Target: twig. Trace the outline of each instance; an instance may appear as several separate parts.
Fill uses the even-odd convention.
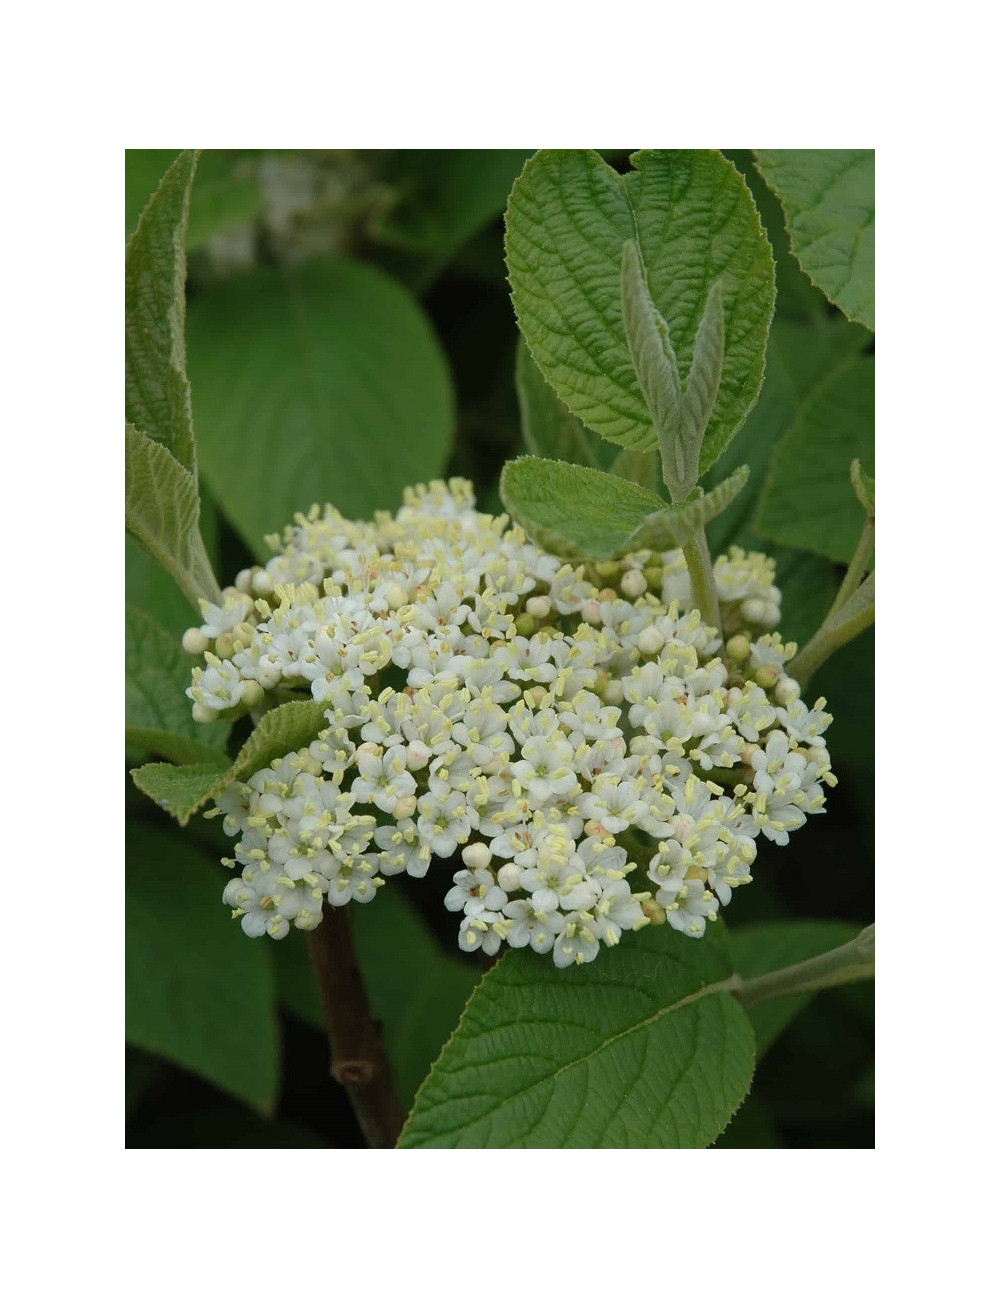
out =
[[[406,1118],[396,1093],[378,1024],[372,1017],[351,934],[350,905],[335,908],[324,903],[322,924],[308,934],[308,947],[327,1022],[331,1054],[330,1074],[345,1088],[365,1139],[371,1148],[393,1148]]]

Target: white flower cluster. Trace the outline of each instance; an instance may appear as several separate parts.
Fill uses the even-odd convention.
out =
[[[240,869],[223,894],[248,935],[279,937],[320,924],[323,906],[370,901],[389,875],[425,876],[433,858],[463,857],[444,905],[460,915],[459,946],[493,955],[503,943],[551,954],[557,967],[584,962],[651,920],[699,937],[737,886],[748,883],[759,834],[780,844],[824,804],[823,784],[835,783],[822,734],[831,720],[820,701],[810,710],[783,669],[794,650],[773,633],[780,602],[770,559],[734,549],[715,563],[727,642],[688,608],[690,589],[682,554],[641,552],[620,561],[574,567],[538,549],[505,518],[477,514],[469,483],[455,480],[410,490],[399,513],[356,524],[317,506],[272,543],[278,553],[265,567],[244,571],[183,642],[203,659],[189,691],[196,717],[207,721],[309,695],[324,705],[327,726],[312,743],[227,789],[217,802]],[[637,892],[628,880],[635,872],[651,887]]]

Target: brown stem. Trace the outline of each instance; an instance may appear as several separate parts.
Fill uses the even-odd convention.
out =
[[[334,907],[324,903],[322,924],[308,934],[308,947],[327,1022],[331,1054],[330,1074],[345,1088],[366,1141],[372,1148],[393,1148],[406,1118],[396,1094],[378,1023],[372,1018],[351,935],[350,906]]]

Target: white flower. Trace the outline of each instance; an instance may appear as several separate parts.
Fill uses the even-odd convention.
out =
[[[566,916],[565,923],[553,946],[553,959],[556,966],[562,968],[574,964],[583,964],[594,960],[598,953],[600,947],[596,933],[596,924],[593,916],[588,911],[574,911]]]
[[[451,911],[464,911],[467,916],[473,916],[485,911],[497,912],[507,903],[507,894],[497,884],[493,875],[489,870],[480,868],[474,871],[463,870],[455,874],[453,878],[455,885],[445,896],[444,902],[447,909]]]

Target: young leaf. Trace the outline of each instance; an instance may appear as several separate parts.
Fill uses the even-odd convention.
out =
[[[132,771],[132,776],[136,786],[185,825],[192,815],[231,782],[244,779],[269,765],[274,760],[309,745],[326,725],[324,704],[311,700],[290,701],[267,711],[231,765],[223,754],[222,765],[200,763],[175,766],[168,764],[148,764]]]
[[[734,968],[743,979],[750,979],[800,962],[835,948],[854,938],[858,927],[844,922],[791,920],[756,924],[728,931],[729,948]],[[791,1021],[816,994],[802,993],[758,1004],[747,1011],[754,1029],[758,1063]]]
[[[742,465],[727,479],[707,493],[665,508],[650,516],[628,540],[627,546],[632,550],[649,549],[662,552],[673,548],[686,546],[699,530],[728,507],[745,487],[749,477],[748,467]]]
[[[850,471],[850,477],[851,483],[860,504],[869,512],[874,512],[875,506],[874,490],[875,486],[874,479],[866,473],[861,464],[860,460],[856,458],[851,464]]]
[[[125,436],[125,513],[126,531],[132,534],[173,578],[197,610],[200,597],[216,601],[221,595],[198,528],[200,509],[197,482],[163,444],[153,441],[126,421]]]
[[[850,318],[874,330],[875,159],[873,150],[763,150],[756,153],[758,168],[783,205],[793,250],[807,276]]]
[[[197,153],[187,150],[177,158],[150,199],[127,246],[125,282],[126,419],[169,450],[184,469],[196,476],[197,470],[190,393],[185,367],[185,292],[186,264],[185,239]]]
[[[807,549],[844,563],[850,560],[857,541],[859,522],[857,503],[846,469],[855,457],[867,463],[874,463],[875,357],[866,356],[847,359],[826,377],[799,409],[796,417],[775,448],[768,476],[760,496],[756,528],[765,537],[785,545]]]
[[[125,915],[126,922],[125,987],[126,1038],[133,1045],[166,1058],[199,1075],[265,1114],[274,1110],[279,1084],[278,1034],[270,956],[263,942],[249,942],[220,903],[225,880],[217,865],[188,839],[172,832],[133,825],[127,831]]]
[[[505,508],[536,544],[568,558],[611,556],[619,552],[652,512],[661,511],[663,501],[649,491],[622,478],[593,469],[535,457],[521,457],[504,465],[499,489]]]
[[[126,700],[125,705],[126,729],[171,734],[180,739],[195,743],[195,749],[224,750],[229,729],[226,723],[201,724],[193,720],[190,703],[184,692],[191,682],[192,658],[183,651],[179,643],[147,614],[126,603],[125,628]],[[184,762],[211,761],[205,754],[200,760],[189,750],[190,757],[177,760]],[[173,753],[162,748],[162,739],[158,746],[148,745],[157,752],[173,758]]]
[[[266,267],[221,284],[191,304],[188,323],[191,380],[204,473],[220,506],[253,550],[264,556],[263,538],[315,502],[330,501],[350,517],[366,518],[377,508],[396,508],[404,486],[441,474],[452,442],[453,398],[448,367],[426,314],[402,287],[376,268],[346,260],[311,264],[288,272]]]
[[[721,986],[730,972],[724,935],[712,932],[697,942],[665,926],[642,929],[588,965],[560,970],[530,951],[511,951],[483,980],[468,1003],[457,1030],[421,1088],[399,1143],[400,1147],[553,1148],[702,1148],[714,1141],[747,1093],[753,1072],[753,1034],[745,1013]]]
[[[592,437],[577,418],[571,414],[543,378],[521,337],[518,342],[515,367],[515,383],[520,411],[523,442],[531,454],[550,459],[593,467],[597,465],[591,444]]]
[[[709,291],[704,310],[697,329],[691,366],[684,394],[685,411],[691,423],[691,436],[699,446],[710,419],[717,398],[723,370],[725,350],[725,318],[720,284],[716,282]]]
[[[624,448],[616,456],[610,468],[612,474],[629,480],[654,493],[659,494],[663,486],[659,448],[644,449]]]
[[[653,447],[656,435],[629,352],[621,303],[622,251],[627,240],[637,241],[653,304],[667,324],[681,379],[687,381],[710,287],[719,280],[728,340],[718,393],[699,456],[702,473],[718,458],[754,404],[761,384],[766,340],[774,305],[774,263],[752,199],[743,178],[721,154],[708,150],[642,151],[631,158],[636,170],[622,178],[591,150],[544,150],[531,159],[516,183],[508,205],[506,251],[515,309],[522,332],[542,373],[571,411],[600,435],[624,446]]]

